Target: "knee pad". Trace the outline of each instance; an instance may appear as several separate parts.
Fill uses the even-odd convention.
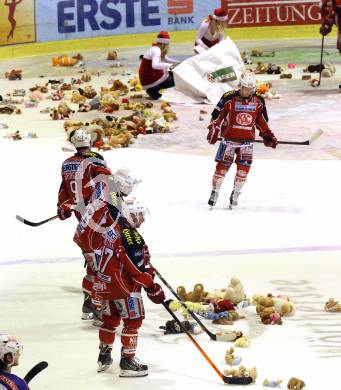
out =
[[[142,325],[143,318],[141,317],[137,319],[128,319],[128,318],[123,320],[124,324],[124,326],[123,328],[127,330],[129,329],[137,331]]]

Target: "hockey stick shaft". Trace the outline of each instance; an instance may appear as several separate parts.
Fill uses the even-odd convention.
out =
[[[321,51],[320,60],[320,68],[318,84],[316,85],[320,86],[321,82],[322,72],[322,64],[323,58],[324,42],[325,37],[326,36],[322,35]]]
[[[170,309],[167,305],[167,304],[163,302],[163,306],[178,324],[183,332],[186,333],[186,334],[195,346],[204,357],[206,360],[215,371],[221,379],[225,382],[224,377],[222,373],[198,343],[188,331],[182,326],[181,322],[177,317]]]
[[[278,141],[278,144],[297,145],[310,145],[324,132],[320,129],[318,129],[312,136],[310,139],[303,141]],[[263,140],[255,139],[243,139],[227,138],[229,139],[225,139],[224,140],[234,142],[244,142],[259,143],[263,143],[264,141]],[[218,140],[220,141],[224,139],[223,138],[219,137]]]
[[[24,379],[27,384],[37,375],[42,371],[48,366],[48,363],[46,361],[42,361],[34,366],[25,376]]]
[[[156,274],[159,278],[167,287],[180,303],[188,312],[192,317],[206,333],[212,340],[216,341],[217,339],[216,335],[209,331],[205,325],[202,322],[195,314],[195,313],[188,308],[186,304],[182,302],[181,298],[179,296],[175,291],[168,283],[154,266],[150,263],[150,266],[154,268],[156,273]]]
[[[30,226],[35,227],[39,226],[54,220],[58,218],[58,215],[56,215],[45,220],[38,222],[32,222],[28,220],[27,220],[22,217],[18,215],[16,215],[16,219],[21,222],[25,224]]]

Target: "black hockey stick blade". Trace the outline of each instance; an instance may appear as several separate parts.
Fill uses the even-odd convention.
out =
[[[30,226],[35,227],[39,226],[56,219],[59,217],[56,215],[45,220],[38,222],[32,222],[28,220],[27,220],[22,217],[18,215],[16,215],[16,219],[21,222],[25,224],[26,225]]]
[[[37,375],[46,368],[48,367],[48,363],[45,361],[43,361],[38,363],[25,375],[24,379],[27,384]]]
[[[223,379],[224,383],[235,385],[248,385],[252,383],[252,378],[250,377],[245,377],[227,376],[223,375]]]

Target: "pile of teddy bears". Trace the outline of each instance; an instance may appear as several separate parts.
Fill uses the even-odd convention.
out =
[[[266,325],[282,325],[282,316],[288,316],[294,314],[294,310],[295,308],[293,303],[289,297],[283,295],[273,296],[271,293],[266,296],[258,295],[254,295],[252,299],[252,303],[256,306],[256,311],[260,318],[262,323]]]

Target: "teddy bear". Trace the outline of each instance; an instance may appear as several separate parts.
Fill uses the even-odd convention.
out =
[[[22,70],[20,69],[12,69],[11,71],[7,72],[5,72],[4,77],[10,80],[22,80]]]
[[[263,382],[263,386],[270,387],[281,387],[282,380],[271,380],[265,379]]]
[[[70,108],[66,103],[62,102],[60,102],[58,106],[58,113],[60,114],[61,118],[61,119],[68,118],[71,116],[69,115],[76,112]]]
[[[254,71],[255,74],[266,74],[268,69],[268,66],[265,64],[261,62],[257,62],[256,67]]]
[[[250,342],[248,338],[245,336],[241,336],[235,340],[234,345],[236,347],[244,348],[248,348],[250,346]]]
[[[117,129],[110,137],[108,143],[111,146],[116,148],[117,147],[127,147],[134,142],[132,140],[132,135],[128,130],[122,129]]]
[[[246,368],[246,367],[242,365],[235,369],[226,369],[224,370],[224,374],[225,376],[240,377],[249,377],[252,379],[252,383],[255,383],[257,378],[257,372],[256,367],[253,367],[249,369]]]
[[[288,296],[279,295],[277,296],[273,296],[272,294],[268,294],[268,297],[270,297],[273,299],[274,307],[276,311],[283,315],[290,315],[294,314],[295,308],[294,304],[290,299]]]
[[[234,349],[232,346],[230,349],[226,351],[225,358],[226,363],[231,366],[233,366],[240,365],[241,359],[241,357],[235,357],[233,353],[234,353]]]
[[[90,73],[84,73],[83,75],[82,73],[81,80],[84,82],[90,82],[92,77]]]
[[[212,290],[214,291],[208,293],[205,299],[209,301],[215,301],[219,299],[223,299],[228,300],[236,304],[240,303],[241,301],[245,300],[245,294],[243,286],[241,282],[238,278],[234,276],[230,280],[230,282],[227,289],[220,289]]]
[[[263,310],[263,311],[259,313],[262,323],[266,325],[282,325],[282,318],[281,314],[275,311],[267,312],[272,308],[267,308]]]
[[[287,388],[290,390],[299,390],[306,386],[303,380],[293,377],[288,381]]]
[[[326,302],[324,307],[325,309],[325,311],[332,312],[341,312],[341,304],[337,301],[332,298],[329,298],[328,302]]]
[[[114,80],[113,83],[112,87],[109,89],[112,91],[119,91],[120,93],[120,95],[125,95],[129,93],[129,89],[127,85],[126,85],[120,80]]]
[[[269,63],[268,65],[267,72],[265,73],[270,74],[281,74],[283,70],[281,67],[273,63]]]
[[[78,89],[79,93],[89,99],[93,99],[97,94],[97,93],[94,88],[90,85],[88,85],[83,88],[85,89],[80,88]]]
[[[231,342],[236,340],[239,338],[243,337],[243,333],[240,331],[236,331],[232,330],[234,331],[220,331],[216,333],[216,340],[218,341]]]
[[[58,120],[62,119],[62,118],[57,109],[53,109],[51,113],[50,114],[50,118],[51,116],[52,120]]]
[[[86,97],[80,94],[79,91],[73,91],[72,94],[71,99],[71,103],[78,104],[84,104],[86,101],[87,100]]]
[[[187,301],[196,302],[202,302],[208,293],[204,291],[204,287],[202,283],[197,283],[194,287],[193,291],[187,293],[185,287],[183,286],[179,286],[176,291],[180,298],[183,302]]]
[[[80,121],[71,120],[69,121],[65,121],[64,124],[64,129],[66,132],[70,132],[74,130],[76,130],[84,126],[84,123]]]
[[[76,58],[68,56],[62,55],[64,56],[52,57],[52,66],[62,66],[64,67],[73,66],[77,64],[79,60]]]
[[[110,51],[109,51],[107,56],[107,60],[116,60],[118,59],[118,55],[116,51],[114,50]]]

